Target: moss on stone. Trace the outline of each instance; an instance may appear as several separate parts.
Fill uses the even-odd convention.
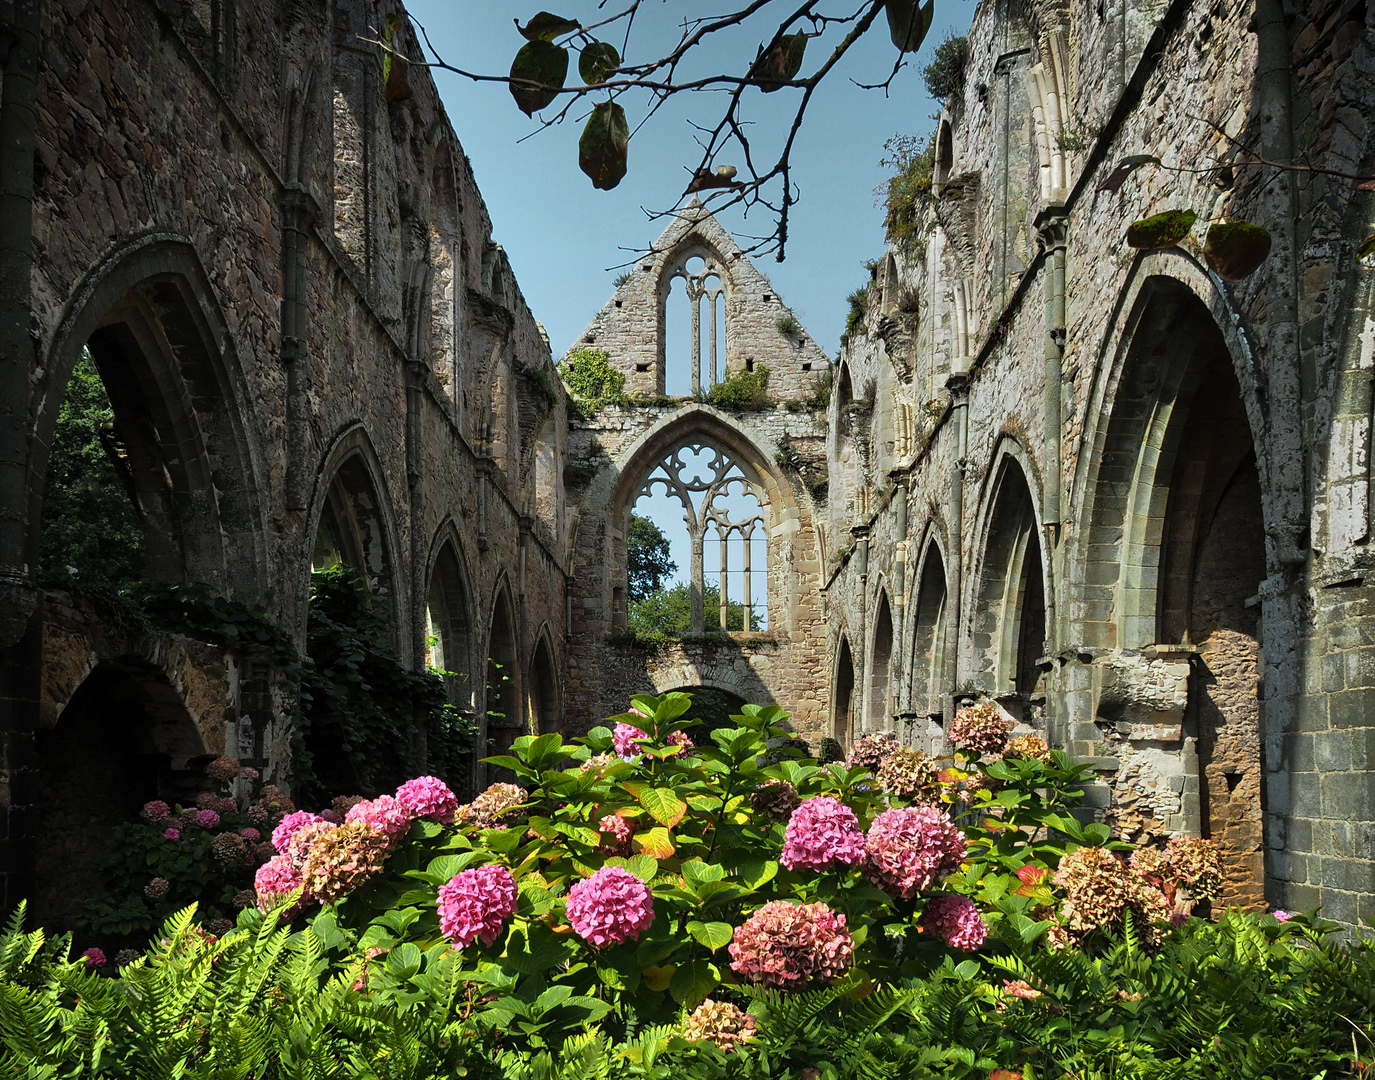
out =
[[[1240,281],[1255,271],[1268,255],[1273,239],[1265,228],[1243,221],[1234,221],[1210,225],[1206,236],[1204,250],[1209,266],[1222,278],[1230,282]]]
[[[1144,250],[1155,250],[1175,246],[1191,232],[1198,215],[1192,210],[1172,210],[1133,222],[1127,231],[1126,238],[1129,247]]]

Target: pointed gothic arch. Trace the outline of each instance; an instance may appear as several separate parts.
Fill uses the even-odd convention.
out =
[[[730,333],[730,297],[733,281],[729,269],[717,248],[696,230],[682,238],[662,262],[657,284],[658,314],[658,393],[701,394],[726,377]],[[683,332],[688,336],[687,390],[681,385],[683,372],[670,371],[670,339],[676,343]],[[679,305],[686,327],[678,326],[671,317],[680,288],[685,300]]]
[[[519,654],[518,627],[509,579],[503,574],[494,591],[488,626],[486,658],[485,714],[480,725],[482,745],[488,746],[493,754],[507,754],[514,739],[528,732],[524,708],[523,681]]]
[[[847,751],[856,736],[854,718],[854,692],[856,684],[856,673],[852,654],[846,634],[842,632],[834,653],[835,658],[833,671],[830,734]]]
[[[872,634],[868,651],[865,732],[891,730],[893,715],[892,665],[894,650],[894,626],[891,606],[886,588],[880,588],[875,602]]]
[[[920,715],[933,717],[943,714],[943,700],[949,689],[946,684],[945,666],[947,649],[947,578],[942,550],[934,535],[929,535],[923,548],[917,575],[916,595],[912,611],[913,632],[909,658],[910,672],[909,709]]]
[[[549,628],[547,623],[540,628],[530,660],[526,682],[529,726],[532,733],[541,734],[557,733],[563,731],[561,687],[558,676],[558,664]]]

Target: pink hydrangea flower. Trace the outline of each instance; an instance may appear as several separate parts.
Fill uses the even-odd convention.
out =
[[[225,796],[219,800],[217,808],[222,815],[227,814],[237,813],[239,809],[237,801],[233,797]]]
[[[466,946],[480,939],[484,945],[491,945],[500,935],[506,921],[516,910],[517,890],[513,877],[506,868],[490,864],[463,871],[452,878],[438,889],[438,912],[441,932],[459,945]]]
[[[669,733],[665,741],[667,745],[674,745],[682,747],[684,752],[695,749],[695,744],[684,730],[680,730]]]
[[[150,824],[156,824],[167,820],[171,814],[171,807],[163,800],[153,800],[144,804],[140,813],[142,818]]]
[[[238,759],[225,755],[221,755],[209,763],[206,768],[206,774],[212,779],[224,783],[231,781],[240,774],[241,768]]]
[[[1281,923],[1286,923],[1294,917],[1292,913],[1282,909],[1277,909],[1273,914],[1276,919]]]
[[[987,927],[974,904],[966,897],[950,895],[932,897],[926,904],[920,916],[920,928],[942,938],[949,947],[973,952],[981,947],[987,936]]]
[[[255,877],[255,889],[259,910],[265,913],[283,905],[304,884],[301,872],[285,854],[278,854],[258,868]],[[289,918],[292,913],[288,913],[285,917]]]
[[[202,809],[197,812],[194,819],[194,823],[197,827],[205,829],[212,829],[218,825],[220,821],[220,815],[215,810],[209,809]]]
[[[610,814],[602,817],[598,823],[598,828],[603,837],[600,847],[603,851],[627,858],[631,852],[631,840],[633,833],[631,823],[625,818],[614,814]]]
[[[432,776],[423,776],[405,782],[396,792],[395,800],[414,817],[425,818],[444,824],[452,824],[459,803],[452,790],[441,780]]]
[[[819,980],[832,979],[849,969],[854,947],[844,915],[835,912],[824,903],[794,904],[783,901],[772,901],[761,906],[735,931],[729,947],[732,969],[748,981],[790,990],[801,990]]]
[[[569,891],[566,911],[570,923],[577,934],[597,947],[636,938],[653,923],[654,915],[652,896],[643,881],[623,868],[605,865],[588,878],[573,885]]]
[[[632,757],[640,752],[640,744],[648,740],[647,732],[633,725],[622,722],[618,722],[613,732],[613,744],[616,755],[623,757]]]
[[[356,803],[349,808],[345,816],[345,824],[364,823],[382,831],[393,844],[409,830],[414,815],[391,795],[383,795],[373,800],[366,800]]]
[[[216,809],[219,804],[219,796],[212,792],[199,792],[196,797],[195,804],[198,809]]]
[[[250,843],[256,843],[261,839],[261,835],[258,829],[251,827],[246,827],[240,832],[240,836],[246,841]]]
[[[894,897],[909,901],[917,893],[931,888],[959,868],[967,852],[964,836],[943,811],[927,806],[886,810],[873,821],[866,840],[865,877]]]
[[[180,830],[175,827],[169,827],[164,830],[163,837],[168,840],[175,841],[179,841],[180,837]]]
[[[285,853],[292,836],[305,826],[317,823],[324,820],[317,815],[307,811],[296,811],[285,816],[272,832],[271,841],[275,849],[280,853]]]
[[[106,965],[107,959],[103,951],[97,947],[93,947],[86,950],[81,954],[85,965],[88,970],[102,967]]]
[[[260,774],[257,769],[250,767],[243,767],[240,774],[246,779],[250,781],[256,781],[260,778]]]
[[[861,861],[865,854],[865,838],[854,812],[838,800],[828,795],[804,800],[791,814],[785,832],[784,845],[778,861],[788,869],[824,871],[838,864],[852,865]]]

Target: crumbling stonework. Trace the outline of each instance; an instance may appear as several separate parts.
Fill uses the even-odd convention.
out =
[[[1375,15],[1364,2],[1071,4],[985,0],[973,16],[967,72],[939,120],[932,187],[918,241],[892,250],[875,271],[865,326],[842,351],[829,423],[830,500],[816,530],[829,539],[828,620],[833,686],[853,686],[857,701],[833,702],[832,730],[888,728],[929,747],[960,701],[986,696],[1095,767],[1094,813],[1133,841],[1184,833],[1214,836],[1226,852],[1225,904],[1313,906],[1348,924],[1375,913],[1375,761],[1370,757],[1369,508],[1371,280],[1354,247],[1372,229],[1370,198],[1349,178],[1373,172],[1367,104],[1375,98]],[[1210,223],[1247,219],[1269,229],[1273,248],[1255,272],[1231,282],[1210,269],[1203,242]],[[1121,239],[1132,220],[1190,206],[1200,214],[1194,233],[1174,248],[1134,252]],[[1260,167],[1240,147],[1273,161],[1299,161],[1330,173]],[[1163,160],[1110,179],[1119,161],[1141,153]],[[897,296],[910,321],[895,330],[889,306]]]

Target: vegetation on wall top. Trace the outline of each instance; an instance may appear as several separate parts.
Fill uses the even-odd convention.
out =
[[[894,135],[884,143],[885,156],[878,162],[882,167],[894,169],[895,173],[887,182],[883,195],[885,210],[885,230],[888,243],[903,249],[910,249],[920,242],[923,204],[931,192],[934,173],[936,144],[934,136]]]
[[[609,353],[602,349],[581,348],[570,353],[557,368],[572,400],[585,416],[591,417],[604,406],[626,404],[629,400],[624,393],[625,375],[610,364]]]
[[[743,368],[728,373],[725,379],[713,386],[707,395],[707,400],[712,404],[722,408],[755,411],[761,411],[773,405],[768,393],[770,370],[764,363],[755,363],[752,370]]]
[[[938,101],[943,101],[963,88],[968,59],[968,44],[966,36],[957,36],[952,33],[936,47],[931,62],[922,68],[922,77],[928,93]]]

